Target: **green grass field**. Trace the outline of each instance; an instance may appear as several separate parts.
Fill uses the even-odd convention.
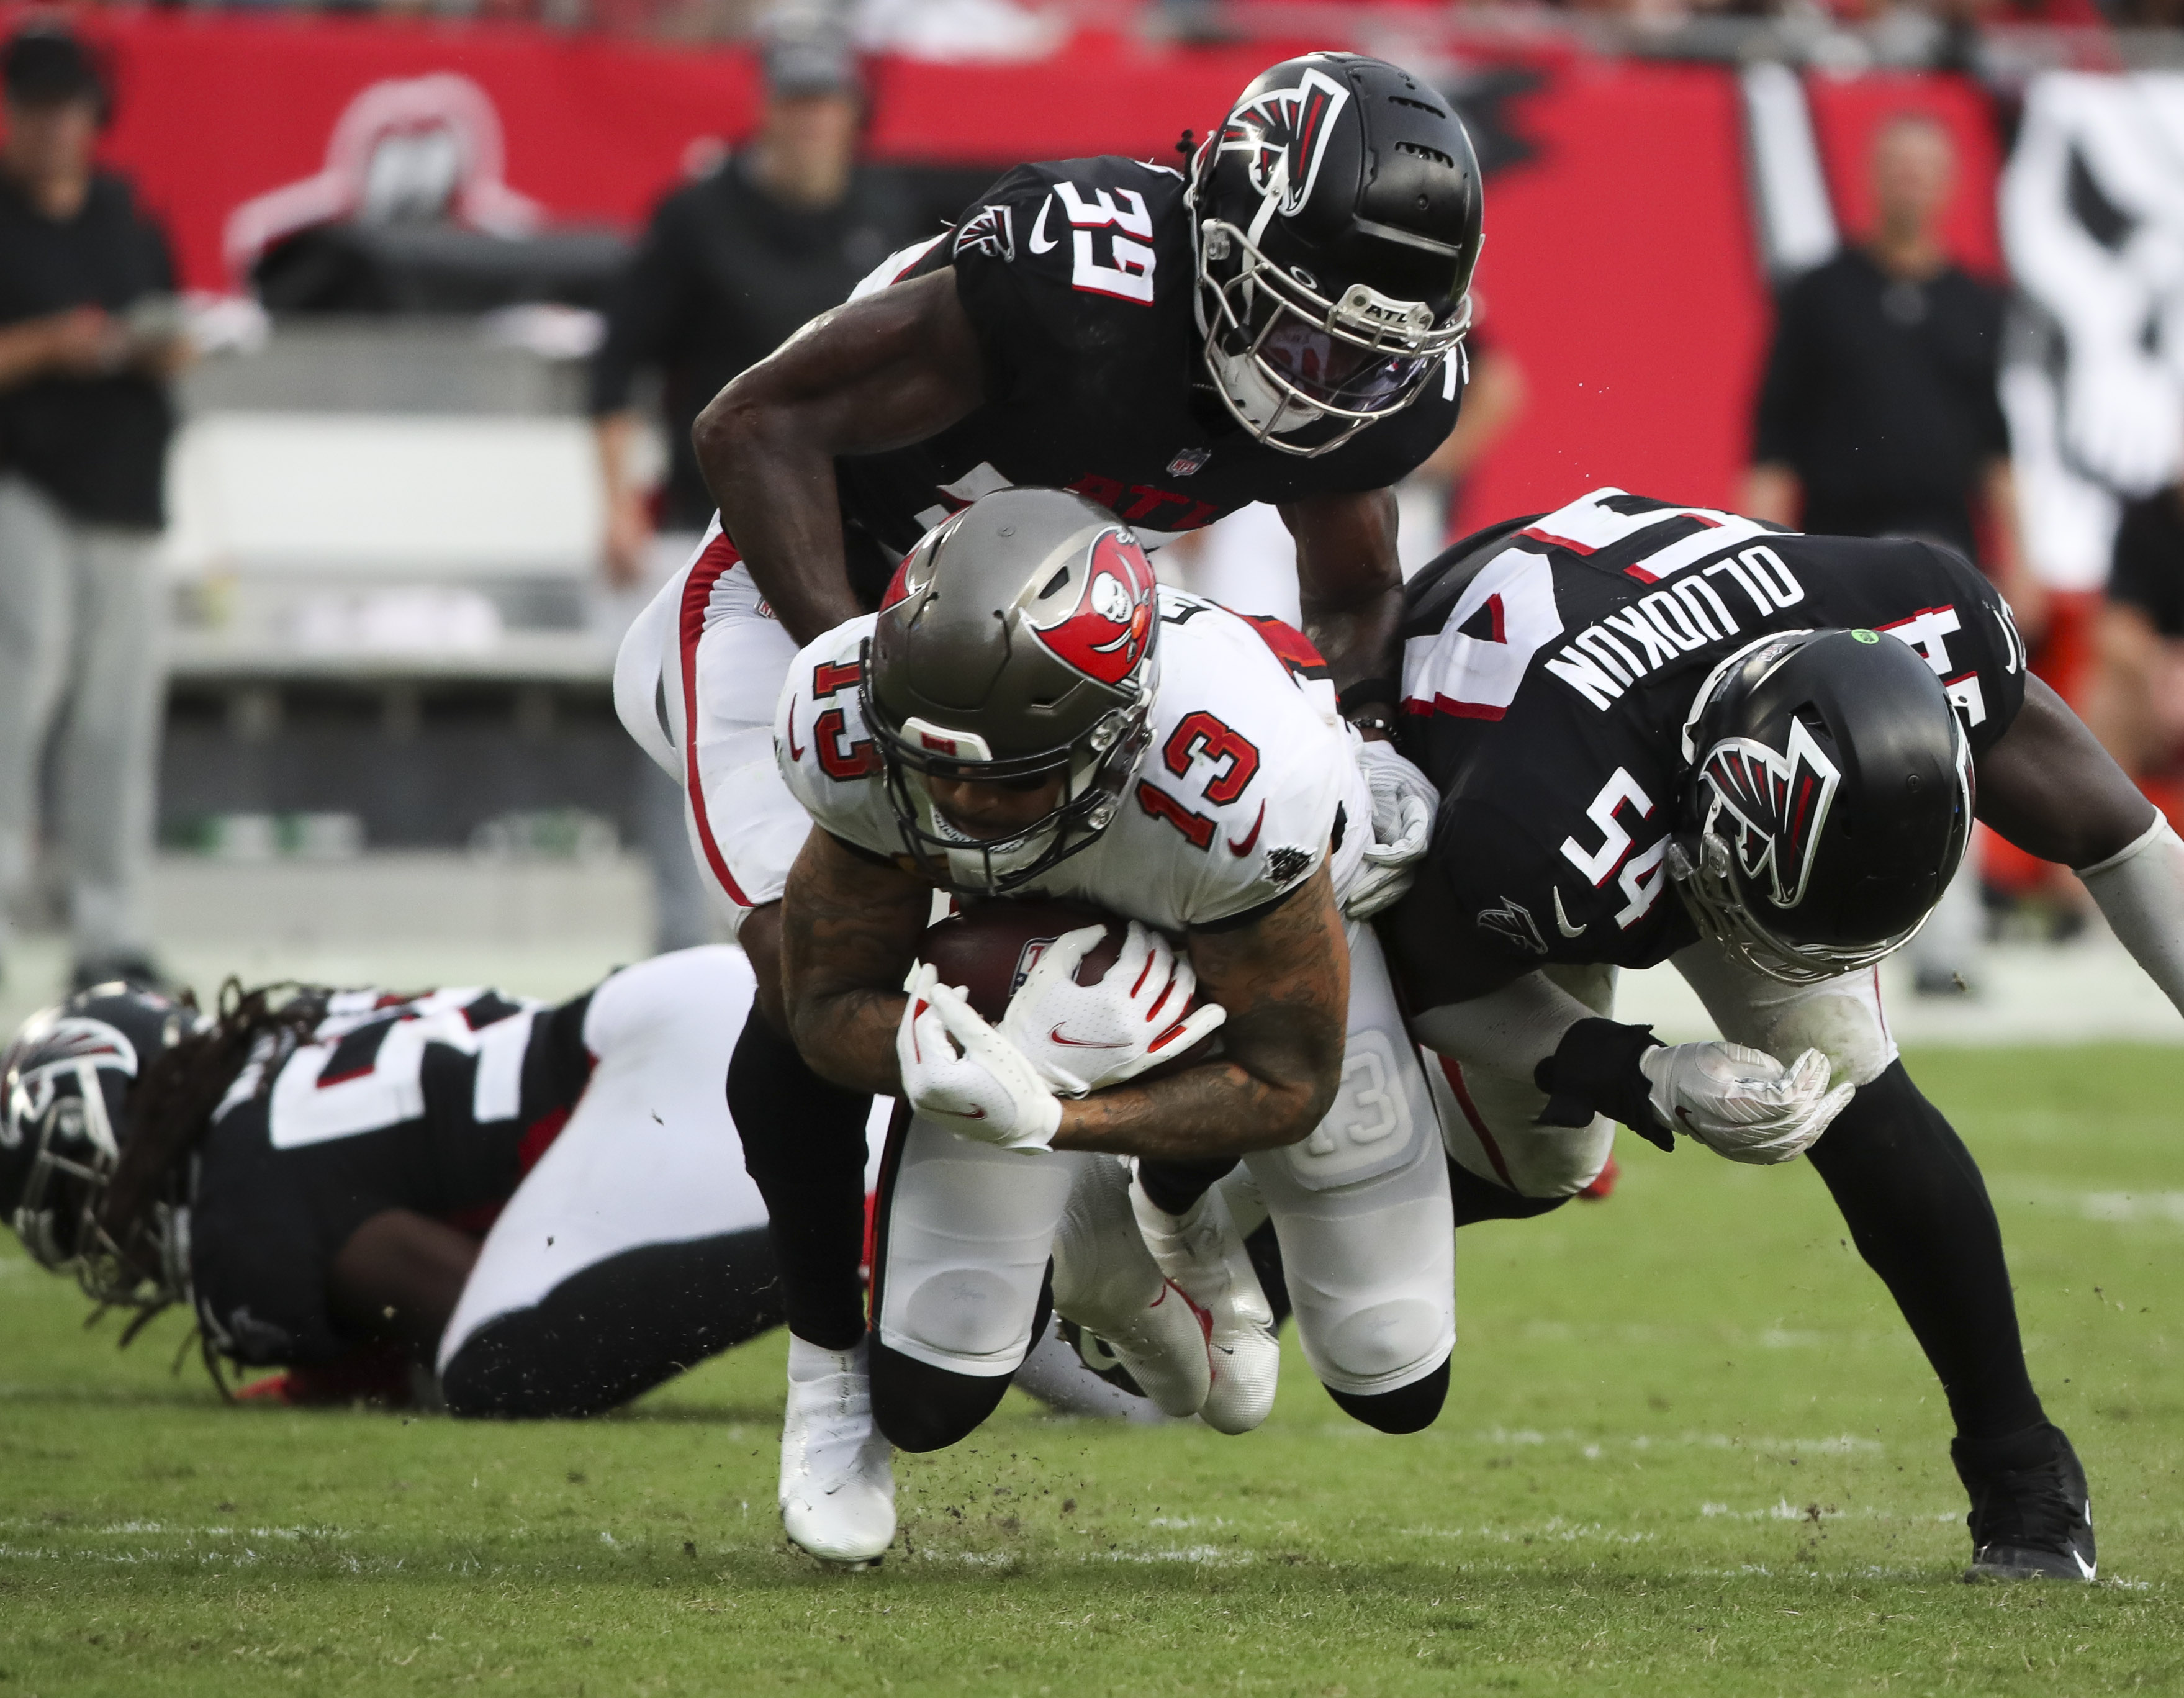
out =
[[[781,1346],[771,1339],[692,1375],[621,1419],[519,1428],[219,1406],[193,1361],[170,1378],[178,1320],[117,1356],[111,1328],[86,1336],[75,1293],[8,1252],[0,1261],[0,1694],[513,1690],[519,1693],[2055,1693],[2184,1691],[2184,1050],[2114,1049],[1914,1057],[1914,1069],[1979,1154],[2003,1214],[2036,1379],[2092,1473],[2104,1579],[2093,1588],[1964,1586],[1967,1543],[1939,1392],[1808,1169],[1758,1170],[1632,1144],[1613,1201],[1465,1233],[1458,1255],[1462,1337],[1449,1409],[1428,1434],[1391,1439],[1345,1421],[1292,1355],[1273,1419],[1246,1438],[1048,1419],[1021,1398],[957,1451],[899,1465],[904,1540],[877,1573],[823,1573],[783,1546],[772,1506]]]

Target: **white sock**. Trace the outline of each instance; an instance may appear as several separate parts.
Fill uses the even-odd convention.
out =
[[[863,1370],[867,1351],[866,1342],[862,1339],[849,1351],[831,1350],[790,1334],[787,1376],[792,1383],[805,1383],[833,1374]]]

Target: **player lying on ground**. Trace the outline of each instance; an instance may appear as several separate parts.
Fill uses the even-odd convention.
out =
[[[833,631],[798,655],[782,699],[777,735],[785,777],[816,823],[789,877],[784,912],[788,1015],[805,1055],[846,1088],[900,1095],[913,1111],[893,1132],[879,1188],[868,1372],[878,1428],[908,1450],[953,1444],[994,1408],[1034,1331],[1050,1253],[1055,1309],[1116,1344],[1148,1395],[1232,1433],[1256,1426],[1271,1406],[1279,1359],[1264,1298],[1218,1194],[1195,1179],[1193,1163],[1244,1160],[1284,1247],[1304,1353],[1342,1408],[1386,1432],[1415,1431],[1439,1411],[1453,1340],[1452,1251],[1446,1177],[1428,1089],[1370,931],[1343,921],[1339,901],[1363,870],[1368,793],[1317,658],[1297,633],[1156,586],[1141,549],[1106,509],[1065,492],[1026,490],[989,495],[938,528],[911,554],[889,608]],[[1088,988],[1071,971],[1098,933],[1071,933],[1031,971],[997,1031],[925,966],[905,996],[936,887],[972,896],[1065,896],[1139,922],[1120,962]],[[886,1442],[877,1439],[862,1463],[861,1500],[866,1555],[893,1526]],[[1219,1024],[1220,1053],[1140,1079]],[[808,1550],[823,1531],[791,1503],[784,1516]],[[1180,1163],[1193,1204],[1171,1211],[1166,1183]],[[1117,1153],[1143,1157],[1125,1209]],[[1201,1313],[1183,1316],[1162,1276]],[[1160,934],[1189,935],[1187,961]]]
[[[720,1016],[749,1002],[751,977],[738,950],[709,947],[660,957],[623,971],[559,1009],[474,988],[402,999],[372,991],[231,991],[217,1016],[120,984],[96,988],[28,1021],[0,1063],[0,1210],[42,1264],[77,1275],[98,1300],[151,1311],[180,1302],[197,1314],[210,1350],[239,1366],[290,1370],[248,1390],[293,1401],[411,1400],[414,1378],[432,1381],[459,1416],[575,1416],[604,1411],[781,1322],[780,1294],[765,1217],[721,1095],[733,1029]],[[1074,1410],[1100,1406],[1055,1345],[1041,1357],[1040,1393]]]
[[[471,988],[406,999],[370,990],[231,989],[214,1017],[148,994],[105,986],[31,1020],[8,1055],[1,1197],[26,1246],[47,1267],[75,1269],[92,1297],[143,1307],[189,1304],[212,1351],[240,1365],[291,1368],[286,1389],[303,1398],[406,1392],[409,1363],[432,1374],[456,1415],[582,1416],[622,1403],[704,1358],[779,1323],[781,1300],[762,1210],[721,1096],[731,1042],[721,1010],[749,1003],[751,977],[738,950],[718,946],[663,956],[623,971],[560,1008]]]
[[[1148,546],[1260,500],[1277,504],[1294,535],[1305,616],[1351,716],[1366,724],[1374,804],[1351,828],[1374,845],[1350,899],[1353,913],[1391,899],[1424,841],[1430,791],[1382,738],[1396,701],[1401,588],[1392,486],[1432,453],[1457,417],[1469,279],[1480,238],[1479,175],[1464,129],[1433,87],[1379,60],[1317,53],[1277,65],[1256,80],[1183,175],[1113,157],[1027,164],[1002,177],[948,234],[884,265],[849,305],[822,317],[722,392],[700,419],[694,443],[723,524],[631,631],[617,668],[616,703],[633,736],[686,786],[694,851],[734,916],[760,977],[759,1000],[735,1052],[728,1096],[775,1228],[797,1364],[783,1444],[793,1452],[811,1429],[799,1414],[862,1399],[860,1191],[867,1094],[821,1077],[789,1042],[779,990],[780,896],[809,825],[774,768],[775,703],[797,648],[876,604],[899,560],[933,524],[977,496],[1012,484],[1073,487],[1122,517]]]
[[[1778,1162],[1807,1152],[1942,1381],[1957,1428],[1952,1455],[1970,1497],[1975,1573],[2092,1578],[2095,1551],[2083,1470],[2028,1379],[1997,1219],[1970,1152],[1908,1077],[1882,1016],[1875,965],[1916,932],[1958,868],[1976,816],[2012,843],[2079,871],[2117,934],[2173,1000],[2184,997],[2184,846],[2057,696],[2035,677],[2002,598],[1960,556],[1932,543],[1786,535],[1747,519],[1606,491],[1466,539],[1413,580],[1406,628],[1406,744],[1446,793],[1425,871],[1384,924],[1419,1038],[1446,1058],[1459,1220],[1529,1215],[1556,1206],[1600,1171],[1618,1120],[1669,1148],[1673,1127],[1747,1161]],[[1674,962],[1741,1055],[1658,1045],[1646,1029],[1611,1021],[1615,971]],[[1855,1094],[1830,1123],[1784,1119],[1815,1050]]]

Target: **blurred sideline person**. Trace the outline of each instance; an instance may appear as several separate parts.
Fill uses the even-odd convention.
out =
[[[2110,575],[2097,629],[2098,669],[2086,716],[2108,750],[2173,819],[2184,804],[2177,770],[2184,751],[2184,480],[2125,505],[2114,543]]]
[[[1942,223],[1956,188],[1956,159],[1949,133],[1931,118],[1901,114],[1880,129],[1870,155],[1875,220],[1869,237],[1791,282],[1780,296],[1778,321],[1756,408],[1754,457],[1741,509],[1753,517],[1820,535],[1929,537],[1985,565],[2036,643],[2048,617],[2048,599],[2023,562],[2007,428],[1997,395],[2002,303],[1999,292],[1951,262],[1942,239]],[[1909,953],[1920,993],[1947,995],[1970,988],[1983,922],[1975,855]]]
[[[707,872],[734,906],[760,988],[729,1073],[729,1095],[776,1231],[794,1338],[783,1478],[851,1478],[861,1446],[813,1447],[805,1412],[865,1406],[866,1317],[855,1274],[862,1223],[854,1179],[867,1095],[816,1072],[789,1037],[780,993],[781,892],[811,825],[774,763],[774,710],[797,648],[878,604],[900,563],[933,526],[981,496],[1012,486],[1067,487],[1111,509],[1149,548],[1258,500],[1276,506],[1293,537],[1305,621],[1329,667],[1370,784],[1368,871],[1350,899],[1354,916],[1394,898],[1424,843],[1431,791],[1390,742],[1401,597],[1393,486],[1438,447],[1457,416],[1469,278],[1480,238],[1480,178],[1468,134],[1432,86],[1386,62],[1341,53],[1287,59],[1256,78],[1183,171],[1117,157],[1027,164],[1002,176],[944,234],[892,258],[852,298],[727,386],[699,417],[694,443],[721,517],[709,543],[633,626],[616,668],[616,704],[630,732],[682,780]]]
[[[858,281],[909,235],[897,198],[855,159],[864,102],[848,38],[818,18],[778,23],[764,44],[765,101],[749,145],[662,199],[608,309],[606,337],[592,365],[591,403],[607,504],[603,557],[610,613],[617,637],[663,582],[692,557],[715,509],[691,446],[691,424],[713,394],[816,315],[844,301]],[[684,823],[680,791],[644,763],[639,767],[641,822],[659,905],[657,949],[702,942],[708,932],[705,888]],[[664,484],[656,492],[644,482],[638,459],[643,424],[632,397],[639,372],[656,371],[669,457]]]
[[[216,1014],[117,983],[97,987],[26,1021],[0,1065],[0,1210],[39,1263],[79,1277],[88,1295],[144,1312],[187,1306],[214,1355],[241,1367],[286,1369],[242,1394],[297,1403],[443,1401],[457,1416],[575,1417],[608,1410],[781,1322],[780,1294],[763,1211],[720,1092],[734,1027],[722,1014],[748,1005],[752,978],[739,950],[716,946],[655,956],[557,1008],[477,988],[402,998],[372,990],[231,987]],[[1129,1413],[1134,1404],[1095,1382],[1056,1343],[1027,1388],[1073,1411]]]
[[[0,971],[4,971],[13,910],[26,899],[37,857],[39,771],[50,741],[77,985],[113,977],[153,980],[144,892],[154,831],[158,747],[164,707],[163,603],[153,548],[164,523],[164,468],[174,416],[166,386],[189,354],[173,301],[174,272],[164,238],[120,177],[96,168],[93,155],[109,99],[86,48],[58,25],[31,24],[0,48],[7,135],[0,145]]]
[[[1739,515],[1604,490],[1468,537],[1412,583],[1405,712],[1412,749],[1446,792],[1426,868],[1384,926],[1418,1039],[1445,1059],[1460,1220],[1534,1216],[1561,1205],[1605,1161],[1618,1120],[1667,1149],[1679,1131],[1755,1164],[1809,1155],[1868,1263],[1886,1284],[1942,1383],[1956,1429],[1951,1454],[1970,1499],[1975,1575],[2092,1579],[2095,1552],[2085,1472],[2029,1380],[1997,1217],[1970,1151],[1909,1077],[1883,1016],[1876,966],[1925,923],[1963,858],[1975,816],[2026,852],[2075,869],[2135,960],[2184,1009],[2184,844],[2027,661],[2006,603],[1967,560],[1933,542],[1783,534]],[[1641,1027],[1612,1019],[1617,972],[1672,961],[1731,1042],[1730,1066],[1694,1066]],[[1832,1118],[1784,1135],[1777,1100],[1816,1061],[1845,1098]]]

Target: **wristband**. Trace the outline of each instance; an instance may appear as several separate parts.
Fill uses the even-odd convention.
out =
[[[1651,1104],[1651,1083],[1638,1064],[1641,1055],[1661,1044],[1650,1026],[1633,1026],[1596,1016],[1579,1021],[1564,1033],[1554,1054],[1536,1064],[1534,1081],[1549,1099],[1535,1123],[1576,1128],[1589,1125],[1596,1115],[1604,1113],[1665,1150],[1674,1150],[1674,1133],[1662,1125]]]
[[[1401,683],[1400,678],[1382,676],[1361,680],[1338,692],[1338,710],[1346,718],[1352,716],[1353,711],[1372,705],[1393,705],[1401,700]]]

